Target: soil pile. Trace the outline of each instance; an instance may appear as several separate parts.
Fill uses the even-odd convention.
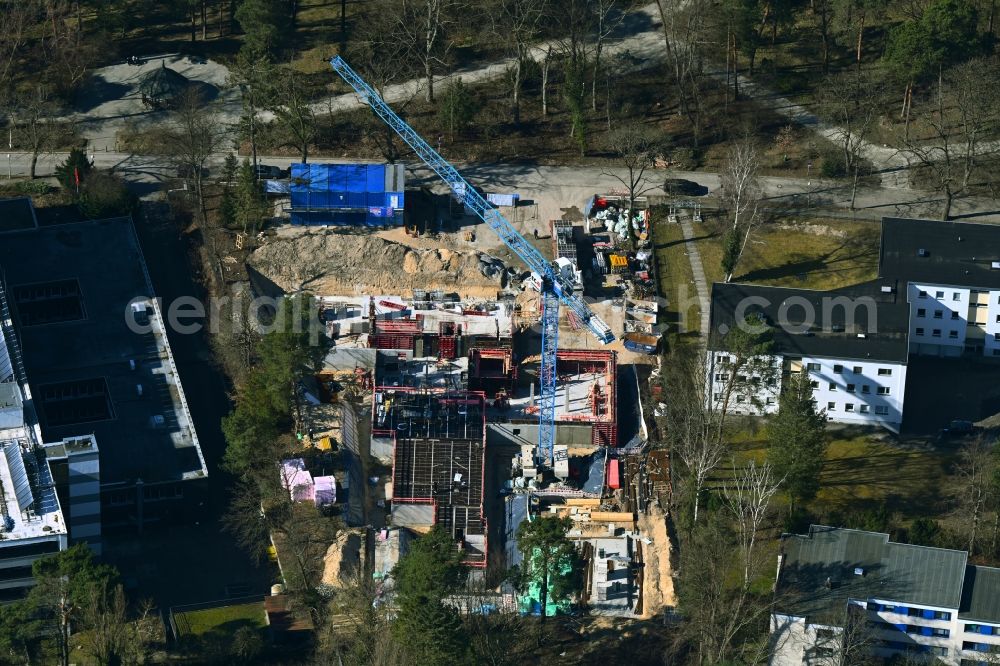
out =
[[[295,229],[269,238],[249,257],[249,264],[288,293],[304,289],[320,295],[341,295],[394,294],[409,296],[413,289],[438,289],[457,293],[464,299],[495,298],[499,288],[498,282],[483,275],[477,253],[469,251],[452,251],[444,248],[432,249],[413,249],[368,233],[349,230],[301,230]]]

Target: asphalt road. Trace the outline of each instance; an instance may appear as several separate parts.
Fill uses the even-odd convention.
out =
[[[615,169],[592,166],[549,166],[522,164],[471,163],[459,165],[459,169],[470,181],[492,192],[518,192],[523,200],[533,200],[539,206],[535,222],[543,233],[548,219],[557,219],[574,207],[581,209],[589,196],[623,188],[622,184],[613,174]],[[939,214],[941,198],[934,193],[917,190],[868,186],[859,188],[855,211],[849,211],[850,186],[828,180],[778,177],[763,177],[761,181],[767,208],[788,210],[789,216],[819,209],[862,219],[878,219],[885,216],[936,218]],[[137,185],[139,190],[156,188],[176,174],[168,159],[160,156],[141,156],[110,152],[98,152],[93,155],[96,167],[112,168]],[[956,200],[953,206],[953,218],[1000,223],[1000,202],[987,198],[968,197]],[[720,181],[717,173],[656,170],[650,172],[650,183],[660,184],[665,177],[690,179],[709,188],[710,196],[719,193]],[[65,153],[40,156],[36,172],[41,176],[52,175],[57,164],[65,160]],[[407,176],[410,184],[426,183],[436,188],[443,188],[427,169],[409,167]],[[16,177],[26,175],[31,156],[14,152],[9,157],[10,173]],[[286,167],[294,159],[287,157],[262,157],[263,163]],[[225,156],[220,153],[210,161],[210,176],[216,175]],[[350,160],[313,157],[314,161],[341,162]],[[650,194],[664,194],[661,185],[650,190]],[[0,180],[4,175],[3,155],[0,154]]]

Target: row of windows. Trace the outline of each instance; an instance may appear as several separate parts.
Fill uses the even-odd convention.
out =
[[[874,413],[877,415],[888,415],[889,411],[887,406],[874,406]],[[856,405],[853,403],[844,403],[844,412],[849,413],[854,413]],[[869,405],[865,404],[859,404],[857,412],[863,414],[869,414]],[[837,403],[832,401],[827,403],[826,411],[829,412],[837,411]]]
[[[892,368],[878,368],[877,372],[878,376],[892,376]],[[817,372],[821,370],[821,364],[812,362],[807,364],[807,369],[810,371]],[[834,373],[841,374],[845,372],[844,366],[836,363],[833,367]],[[853,366],[852,370],[854,374],[863,374],[863,370],[862,366]]]
[[[888,631],[897,630],[912,635],[931,637],[947,638],[950,637],[950,630],[948,629],[914,625],[908,625],[903,623],[895,624],[880,620],[868,622],[868,626],[873,629]]]
[[[994,627],[985,625],[973,624],[965,624],[964,629],[965,633],[977,633],[983,635],[1000,635],[1000,627]]]
[[[961,292],[952,292],[952,301],[960,301],[962,296]],[[935,296],[937,299],[941,299],[945,298],[945,292],[940,290],[935,292]],[[928,292],[923,290],[919,291],[919,298],[928,298]]]
[[[919,645],[897,641],[885,640],[881,640],[880,643],[884,648],[900,651],[906,651],[924,653],[940,656],[948,656],[948,649],[943,647]]]
[[[981,643],[970,641],[963,641],[962,645],[962,649],[965,650],[988,653],[1000,654],[1000,646],[988,644],[989,643]]]
[[[926,308],[917,308],[917,318],[926,318]],[[935,310],[933,317],[935,319],[943,319],[943,310]],[[960,319],[960,314],[956,311],[950,311],[951,314],[950,317],[952,320],[956,320]]]
[[[935,620],[951,620],[951,613],[946,611],[937,611],[929,609],[917,608],[894,604],[881,604],[873,602],[868,604],[868,609],[877,612],[889,612],[902,615],[906,615],[910,617],[920,617],[924,619]]]
[[[948,339],[958,339],[960,333],[956,330],[948,330]],[[942,337],[942,329],[932,329],[931,337],[939,338]],[[925,329],[921,327],[917,327],[915,330],[915,335],[919,337],[925,336]]]
[[[891,391],[890,387],[877,386],[877,395],[883,396],[887,396],[891,394]],[[856,384],[846,384],[845,391],[852,394],[856,392]],[[862,384],[860,393],[865,394],[870,394],[870,390],[871,386],[867,384]],[[837,384],[830,382],[827,389],[831,392],[836,392],[838,388]],[[811,381],[812,388],[817,389],[819,388],[819,381]]]

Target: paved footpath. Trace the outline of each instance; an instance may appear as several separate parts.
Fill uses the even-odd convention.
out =
[[[707,343],[709,331],[710,297],[709,290],[699,250],[694,242],[695,235],[691,221],[686,217],[679,217],[686,246],[686,251],[692,270],[700,306],[700,315],[699,330],[703,345]]]

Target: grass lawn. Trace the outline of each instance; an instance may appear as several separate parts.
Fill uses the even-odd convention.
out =
[[[822,520],[835,514],[842,515],[857,511],[872,510],[884,506],[890,514],[898,513],[902,520],[907,521],[921,517],[941,518],[945,508],[930,499],[939,496],[940,480],[946,475],[951,456],[930,448],[903,445],[848,427],[834,427],[829,430],[830,436],[818,495],[806,507],[812,515]],[[766,458],[766,439],[762,428],[748,429],[736,433],[732,438],[733,460],[719,467],[710,484],[717,487],[731,478],[733,471],[732,461],[739,467],[751,459],[761,462]],[[787,507],[787,498],[779,494],[775,499],[779,507]],[[759,421],[751,425],[764,425]]]
[[[174,615],[178,631],[180,635],[199,636],[216,632],[230,634],[239,628],[245,626],[260,629],[265,626],[264,602],[253,602],[249,603],[178,613]]]
[[[879,242],[879,227],[871,223],[840,220],[817,219],[813,220],[780,220],[763,224],[752,238],[737,268],[733,281],[779,286],[812,289],[834,289],[874,279],[877,273]],[[708,282],[722,281],[724,277],[721,266],[723,220],[706,218],[706,222],[694,226]]]

